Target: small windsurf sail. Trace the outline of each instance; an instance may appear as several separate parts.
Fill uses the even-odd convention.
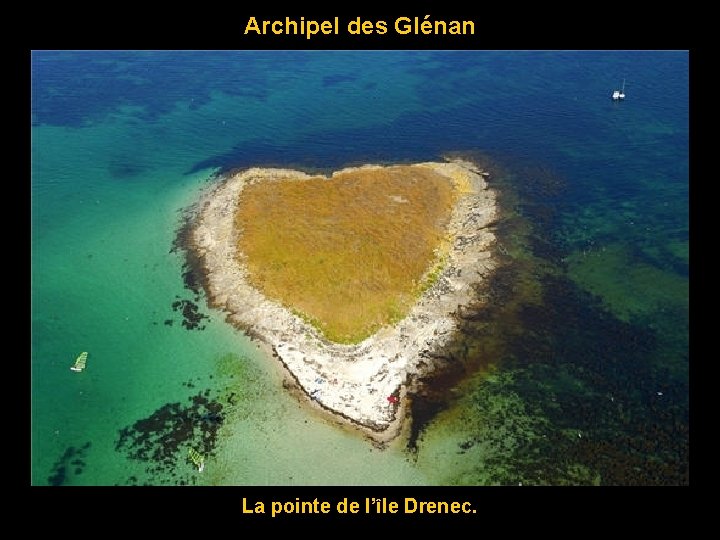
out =
[[[87,356],[88,358],[88,352],[82,352],[77,358],[74,364],[70,369],[76,372],[80,372],[84,370],[86,366]]]
[[[204,457],[198,452],[193,448],[189,448],[188,455],[192,462],[198,467],[198,472],[202,472],[204,468]]]

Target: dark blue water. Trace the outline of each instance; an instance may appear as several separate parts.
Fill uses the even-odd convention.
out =
[[[343,52],[35,52],[32,61],[33,179],[33,482],[41,484],[180,483],[168,470],[187,465],[173,453],[164,469],[150,467],[118,442],[120,430],[193,393],[180,383],[197,376],[215,397],[237,384],[216,374],[229,353],[245,365],[239,379],[263,380],[271,399],[248,393],[242,415],[256,410],[253,424],[216,434],[214,476],[192,480],[213,483],[671,483],[687,483],[688,349],[688,54],[684,52]],[[193,200],[202,182],[217,170],[254,165],[288,165],[325,170],[356,163],[431,160],[450,152],[487,156],[500,166],[497,187],[516,198],[508,210],[519,225],[499,235],[508,243],[519,241],[504,278],[517,296],[497,303],[515,307],[469,329],[464,357],[482,356],[484,368],[460,385],[460,398],[446,399],[424,421],[411,450],[390,449],[366,471],[367,445],[325,427],[308,428],[301,413],[284,423],[264,408],[278,407],[272,374],[259,375],[267,359],[251,357],[250,347],[217,316],[204,331],[188,332],[166,324],[173,299],[186,296],[179,255],[168,254],[181,208]],[[320,475],[304,461],[287,457],[298,450],[285,441],[288,433],[354,457],[353,475],[339,464]],[[103,355],[81,383],[66,369],[77,354],[89,347]],[[128,350],[134,359],[152,349],[152,359],[126,370]],[[627,99],[617,104],[608,97],[625,79]],[[248,462],[242,470],[232,465],[240,452]],[[262,454],[271,439],[277,450],[270,457]],[[271,463],[288,462],[281,475]],[[287,399],[284,412],[296,406]]]

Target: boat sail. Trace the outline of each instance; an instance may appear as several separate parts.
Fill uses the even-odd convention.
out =
[[[188,454],[191,460],[198,468],[198,472],[203,472],[204,468],[204,457],[192,447],[188,450]]]
[[[70,369],[76,372],[80,372],[84,370],[86,366],[87,356],[88,358],[88,352],[82,352],[77,358],[74,364]]]
[[[613,95],[612,93],[612,98],[614,101],[623,100],[625,97],[624,89],[625,83],[625,79],[623,79],[622,88],[621,90],[614,90]]]

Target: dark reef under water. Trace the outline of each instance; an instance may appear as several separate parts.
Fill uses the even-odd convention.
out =
[[[217,441],[218,431],[223,422],[223,405],[220,401],[210,398],[210,390],[188,397],[189,405],[176,402],[163,405],[148,416],[120,430],[116,444],[116,450],[125,453],[128,458],[147,463],[146,472],[157,478],[169,475],[179,484],[195,483],[194,477],[182,472],[178,466],[187,455],[188,449],[192,447],[205,456],[212,455]],[[133,478],[127,481],[133,484]]]
[[[54,486],[58,486],[66,484],[72,476],[79,476],[83,471],[86,465],[86,455],[92,444],[88,441],[78,448],[71,446],[66,449],[53,466],[52,472],[48,478],[48,484]]]
[[[563,190],[564,182],[545,168],[516,168],[511,172],[488,162],[491,170],[490,184],[499,190],[503,214],[496,228],[501,264],[493,276],[483,304],[460,314],[461,325],[455,341],[435,356],[439,370],[432,376],[416,381],[411,396],[413,424],[407,447],[416,460],[423,451],[424,431],[448,409],[462,420],[450,425],[459,441],[457,452],[464,455],[481,446],[484,457],[477,473],[448,478],[446,483],[658,485],[684,485],[689,483],[688,387],[687,370],[673,371],[661,361],[663,343],[657,337],[663,328],[674,327],[680,335],[687,330],[687,312],[669,305],[662,310],[666,325],[651,325],[646,316],[623,321],[610,311],[600,298],[580,288],[568,275],[564,262],[568,249],[557,233],[555,199]],[[520,396],[523,407],[507,409],[493,405],[498,396]]]

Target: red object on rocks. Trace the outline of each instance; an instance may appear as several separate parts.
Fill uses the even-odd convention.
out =
[[[391,395],[387,397],[388,402],[392,404],[394,404],[398,403],[399,399],[395,396],[393,395]]]

